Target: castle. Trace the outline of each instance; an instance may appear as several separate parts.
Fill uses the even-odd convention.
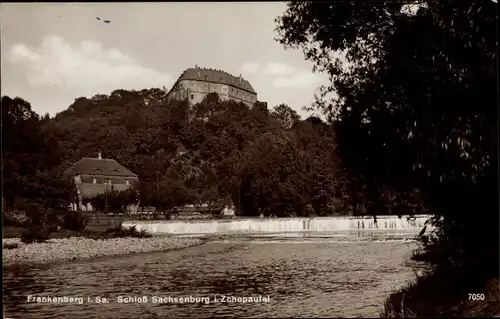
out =
[[[187,99],[191,105],[202,102],[203,98],[210,93],[214,92],[218,94],[221,100],[232,100],[237,102],[241,102],[251,107],[257,102],[257,94],[248,81],[244,80],[241,75],[236,77],[224,71],[204,68],[200,68],[196,65],[195,68],[189,68],[185,70],[177,80],[167,95],[167,99],[175,99],[180,100]]]

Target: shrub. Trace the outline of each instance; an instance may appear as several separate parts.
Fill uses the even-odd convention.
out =
[[[498,268],[481,265],[466,265],[458,267],[445,267],[439,266],[435,269],[429,269],[421,276],[417,276],[415,280],[408,285],[392,293],[384,303],[384,309],[380,314],[380,318],[402,318],[463,317],[492,317],[500,313],[498,279],[491,280],[493,274],[498,272]],[[480,302],[468,299],[468,292],[479,291],[485,295],[485,300]]]
[[[87,224],[87,220],[86,219],[81,213],[82,212],[74,211],[67,211],[64,215],[64,228],[69,230],[76,231],[81,231],[85,230]]]
[[[304,208],[304,216],[305,216],[309,217],[314,216],[315,212],[315,210],[311,204],[307,204]]]
[[[52,224],[45,226],[47,227],[47,231],[50,233],[51,233],[59,231],[59,226],[56,224]]]
[[[4,211],[3,214],[3,225],[6,226],[20,226],[22,227],[26,225],[28,221],[28,218],[24,212],[20,211],[16,211],[8,212]]]
[[[144,229],[140,231],[138,235],[139,235],[139,238],[151,238],[152,236],[152,235],[148,233],[145,229]]]
[[[131,227],[132,228],[124,229],[124,228],[120,226],[121,227],[111,228],[107,229],[105,233],[106,233],[107,236],[117,238],[131,237],[138,238],[149,238],[153,236],[144,230],[138,231],[135,226]]]
[[[18,243],[3,243],[3,249],[14,249],[19,247]]]
[[[35,242],[41,243],[46,241],[49,237],[50,233],[49,229],[44,225],[40,226],[36,225],[38,226],[31,226],[24,230],[21,235],[21,240],[22,242],[27,244]]]
[[[47,224],[52,225],[55,230],[59,227],[58,226],[63,229],[65,224],[64,219],[65,211],[62,212],[58,211],[53,211],[47,215]]]

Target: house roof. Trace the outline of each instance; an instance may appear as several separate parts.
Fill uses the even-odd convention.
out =
[[[84,157],[67,170],[67,172],[74,176],[80,174],[88,174],[112,176],[133,177],[137,177],[137,175],[118,163],[118,162],[112,159],[88,158]]]
[[[221,70],[210,69],[204,68],[189,68],[184,71],[176,82],[183,80],[195,80],[206,81],[224,84],[231,85],[240,89],[245,90],[253,94],[257,94],[249,82],[241,77],[236,77],[228,73]]]

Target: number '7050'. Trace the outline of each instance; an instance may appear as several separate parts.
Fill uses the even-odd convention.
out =
[[[485,300],[485,295],[481,293],[473,294],[475,293],[469,293],[468,296],[468,300],[481,301]]]

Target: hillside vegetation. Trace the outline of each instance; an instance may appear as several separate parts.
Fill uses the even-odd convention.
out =
[[[75,198],[74,188],[68,178],[61,173],[81,157],[95,157],[99,151],[106,158],[112,158],[139,175],[140,205],[166,209],[186,204],[236,205],[238,215],[254,216],[259,214],[282,216],[361,214],[365,211],[363,204],[355,201],[358,196],[346,187],[342,165],[335,149],[335,135],[332,127],[314,116],[302,121],[295,111],[286,105],[278,105],[271,111],[258,102],[253,108],[231,101],[220,101],[217,94],[208,95],[202,103],[190,107],[186,101],[167,101],[165,92],[159,88],[139,91],[116,90],[109,95],[97,95],[91,98],[79,98],[69,107],[52,118],[35,114],[28,102],[18,98],[2,97],[4,117],[10,125],[4,125],[4,134],[16,137],[5,147],[5,165],[9,166],[4,182],[10,189],[3,196],[10,211],[27,203],[34,203],[47,209],[63,209],[67,203]]]

